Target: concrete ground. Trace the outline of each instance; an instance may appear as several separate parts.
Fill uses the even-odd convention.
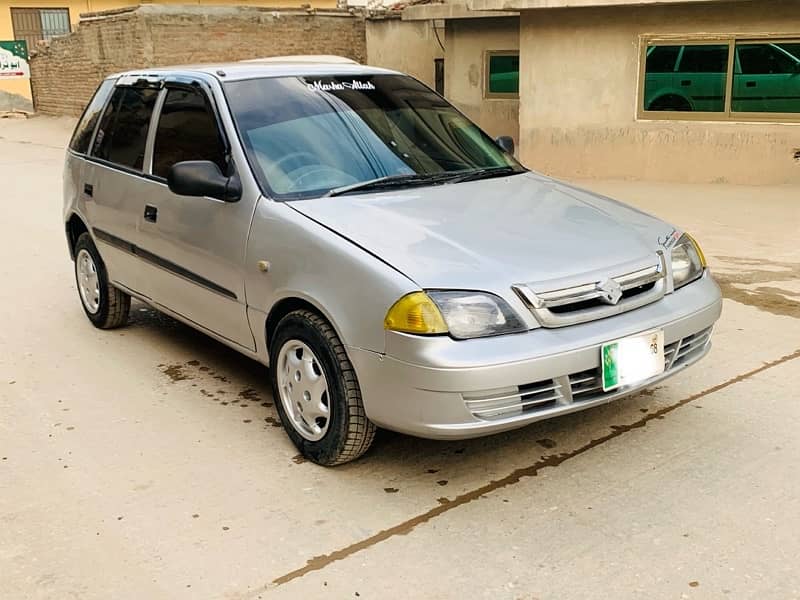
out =
[[[94,330],[80,310],[61,224],[60,162],[73,121],[37,118],[26,121],[0,121],[0,224],[0,598],[110,599],[420,598],[562,599],[567,598],[800,598],[800,292],[800,186],[780,188],[589,182],[585,184],[679,223],[701,240],[727,297],[710,356],[705,361],[646,394],[506,434],[467,442],[431,442],[384,432],[361,461],[331,470],[301,460],[278,425],[264,368],[184,326],[134,303],[130,327],[110,332]]]

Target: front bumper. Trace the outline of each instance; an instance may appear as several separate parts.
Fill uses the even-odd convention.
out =
[[[367,416],[379,426],[417,436],[438,439],[462,439],[481,436],[521,427],[533,422],[603,404],[638,391],[678,372],[705,356],[710,348],[711,331],[721,312],[721,293],[713,279],[707,274],[698,281],[650,305],[613,317],[560,329],[537,329],[521,334],[457,341],[445,336],[429,338],[388,332],[386,355],[348,346],[348,352],[358,375]],[[655,377],[631,386],[603,393],[600,383],[600,346],[608,341],[654,329],[663,328],[665,340],[665,372]]]

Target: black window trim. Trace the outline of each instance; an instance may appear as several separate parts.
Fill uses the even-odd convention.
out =
[[[222,120],[210,85],[196,78],[186,75],[176,75],[167,77],[164,83],[163,90],[156,103],[148,134],[148,149],[144,157],[148,159],[147,174],[153,180],[166,183],[166,178],[155,175],[152,171],[156,137],[162,109],[169,89],[181,89],[200,93],[215,122],[228,172],[223,174],[230,177],[236,172],[232,156],[232,148]]]
[[[97,121],[95,123],[90,134],[86,152],[81,152],[77,151],[72,148],[73,143],[79,127],[83,121],[89,108],[103,85],[108,81],[113,80],[113,78],[104,78],[100,83],[89,101],[82,111],[71,136],[67,146],[68,151],[77,156],[87,156],[93,145],[95,134],[100,121],[106,109],[106,107],[113,93],[114,86],[112,86],[103,104],[100,108]]]
[[[136,87],[156,88],[160,90],[163,86],[163,81],[158,81],[154,84],[153,80],[146,80],[142,78],[131,84],[123,80],[127,77],[122,75],[114,86],[114,90],[109,95],[98,120],[90,140],[89,148],[84,156],[86,160],[102,165],[127,174],[139,176],[149,179],[150,175],[148,172],[148,155],[151,149],[148,144],[150,140],[151,131],[153,124],[153,118],[156,114],[160,101],[164,91],[160,91],[154,104],[153,109],[148,126],[148,130],[145,140],[143,167],[141,171],[104,159],[99,158],[93,155],[96,135],[100,124],[111,104],[111,100],[117,88]]]
[[[119,77],[105,102],[91,136],[87,152],[83,154],[73,151],[68,145],[68,152],[94,163],[125,174],[166,185],[166,179],[152,174],[152,158],[156,131],[167,89],[183,88],[200,91],[214,116],[228,166],[228,177],[235,173],[235,167],[230,140],[225,129],[211,85],[195,76],[186,74],[164,75],[126,74]],[[148,127],[145,146],[144,165],[141,171],[94,156],[93,152],[95,139],[100,122],[108,109],[115,90],[122,87],[146,87],[159,89],[160,91],[153,108]]]

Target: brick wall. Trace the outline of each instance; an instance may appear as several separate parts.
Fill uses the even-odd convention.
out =
[[[365,22],[362,16],[344,11],[305,11],[240,7],[214,7],[150,5],[136,8],[83,15],[76,31],[71,35],[54,39],[47,47],[41,47],[31,61],[31,82],[35,108],[40,113],[76,115],[80,113],[101,80],[109,74],[127,69],[193,63],[228,61],[270,56],[301,54],[332,54],[350,57],[360,62],[366,62]]]

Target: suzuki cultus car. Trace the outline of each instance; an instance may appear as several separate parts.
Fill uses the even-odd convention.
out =
[[[530,171],[515,160],[511,138],[493,140],[444,99],[411,76],[325,57],[255,61],[207,66],[150,69],[114,75],[103,81],[79,122],[67,150],[64,180],[64,219],[80,300],[88,319],[100,329],[124,325],[132,296],[269,366],[275,403],[288,436],[307,458],[327,466],[354,460],[368,449],[378,426],[427,438],[454,439],[487,435],[616,400],[681,371],[708,353],[712,328],[720,315],[721,297],[698,244],[685,232],[643,212]]]

